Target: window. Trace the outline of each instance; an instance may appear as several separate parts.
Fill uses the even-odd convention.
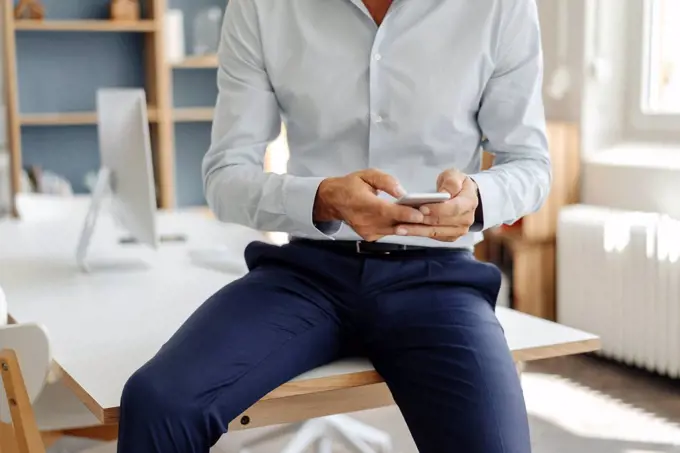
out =
[[[626,35],[622,42],[626,65],[617,68],[626,72],[626,85],[629,89],[625,95],[629,104],[629,114],[625,133],[628,139],[636,140],[669,141],[675,142],[680,141],[680,28],[680,0],[631,0],[624,2],[629,20]]]
[[[643,112],[650,114],[680,114],[680,0],[648,0],[646,15],[645,37],[646,45],[645,72],[642,105]]]

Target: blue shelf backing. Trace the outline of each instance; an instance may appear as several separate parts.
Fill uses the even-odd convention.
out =
[[[97,89],[103,87],[144,87],[144,79],[143,36],[136,34],[114,33],[22,32],[17,35],[17,60],[19,79],[19,104],[21,113],[39,113],[85,111],[95,111]]]
[[[84,19],[110,19],[110,0],[41,0],[45,8],[46,19],[55,20]],[[145,12],[145,1],[141,1],[142,11],[143,17]]]
[[[201,68],[203,69],[192,69],[179,71],[175,71],[173,75],[173,104],[175,108],[190,107],[214,107],[217,97],[217,69]]]
[[[64,127],[57,126],[53,127],[22,128],[23,166],[27,167],[33,165],[58,174],[68,179],[76,193],[87,193],[84,183],[84,178],[88,172],[97,170],[100,164],[99,160],[97,130],[95,126],[84,126]]]
[[[207,122],[175,123],[175,164],[177,205],[181,207],[194,206],[204,206],[206,203],[204,195],[201,170],[202,159],[210,145],[211,123]],[[217,83],[216,78],[217,72],[215,68],[193,68],[173,71],[173,104],[174,108],[199,107],[214,107],[217,96]],[[227,0],[169,0],[169,8],[182,9],[184,17],[185,45],[187,57],[192,54],[193,44],[193,20],[197,13],[205,7],[220,6],[224,12]]]
[[[19,81],[19,109],[21,114],[88,112],[94,112],[96,108],[96,90],[103,87],[145,87],[144,34],[119,32],[100,33],[96,32],[42,31],[21,30],[17,32],[17,66]],[[84,179],[87,172],[96,170],[99,165],[97,130],[95,125],[62,125],[34,127],[24,125],[21,129],[23,162],[25,166],[34,165],[61,175],[68,179],[77,193],[85,192]],[[201,161],[210,144],[211,122],[175,123],[176,195],[179,206],[205,205],[201,173]],[[203,68],[173,71],[173,107],[214,107],[217,95],[216,68]],[[41,0],[45,7],[47,20],[109,19],[110,0]],[[187,55],[191,54],[193,43],[193,20],[198,11],[209,6],[219,6],[224,10],[228,0],[169,0],[168,8],[180,8],[184,13],[186,47]]]
[[[181,207],[192,206],[202,206],[206,204],[203,188],[201,168],[202,160],[210,144],[211,123],[183,123],[175,125],[175,163],[177,204]]]

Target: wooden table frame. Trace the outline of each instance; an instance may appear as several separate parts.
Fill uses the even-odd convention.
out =
[[[356,373],[289,382],[272,391],[229,424],[229,430],[233,431],[301,421],[334,414],[347,413],[393,405],[392,396],[380,375],[373,370]],[[11,350],[0,351],[0,370],[8,398],[16,403],[10,405],[14,427],[0,424],[0,453],[44,453],[46,447],[65,435],[101,440],[116,440],[118,428],[118,408],[104,409],[62,369],[62,380],[93,413],[102,424],[94,427],[56,432],[39,432],[31,405],[28,398],[16,357]],[[518,371],[525,362],[590,352],[600,349],[600,339],[593,338],[575,342],[513,351],[513,358],[518,365]]]

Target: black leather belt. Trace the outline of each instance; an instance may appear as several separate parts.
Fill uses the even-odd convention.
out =
[[[330,240],[314,240],[299,238],[292,238],[290,242],[310,245],[331,250],[336,250],[348,253],[375,255],[397,255],[402,254],[406,255],[419,252],[434,253],[440,253],[471,252],[466,248],[448,248],[442,247],[438,248],[388,243],[360,241]]]

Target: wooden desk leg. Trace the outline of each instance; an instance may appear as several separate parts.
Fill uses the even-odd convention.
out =
[[[0,355],[0,373],[9,405],[12,422],[13,431],[18,453],[45,453],[45,449],[40,436],[32,407],[27,392],[16,355],[13,350],[1,350]]]

